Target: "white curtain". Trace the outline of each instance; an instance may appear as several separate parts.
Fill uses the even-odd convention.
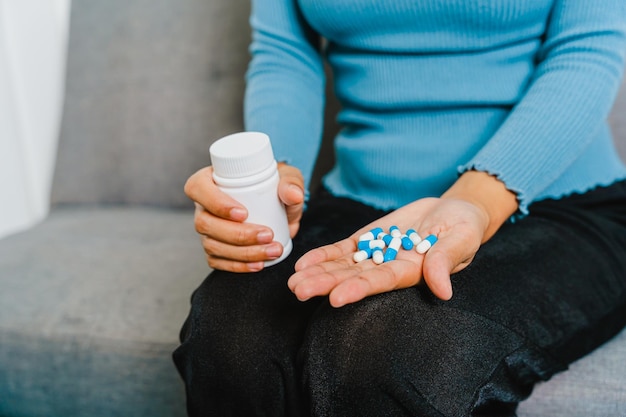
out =
[[[45,218],[49,209],[49,195],[54,165],[62,105],[70,0],[0,0],[0,237],[28,228]]]

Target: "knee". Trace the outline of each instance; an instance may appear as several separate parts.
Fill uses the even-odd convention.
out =
[[[443,307],[410,294],[411,289],[369,298],[363,302],[340,309],[327,308],[319,311],[312,322],[302,352],[304,386],[314,415],[389,415],[390,410],[394,410],[393,415],[466,416],[473,407],[482,387],[489,381],[508,354],[518,349],[521,342],[516,335],[470,313]]]
[[[268,362],[268,357],[275,355],[278,347],[285,345],[277,342],[277,328],[281,326],[271,315],[273,311],[271,307],[279,303],[275,296],[261,289],[261,278],[253,279],[240,275],[218,272],[213,274],[193,293],[190,312],[181,332],[181,344],[174,354],[174,360],[184,378],[199,379],[214,381],[218,385],[240,386],[252,383],[256,376],[255,371]]]
[[[188,388],[196,389],[202,387],[202,391],[209,391],[225,384],[234,383],[239,380],[241,384],[246,384],[246,367],[259,358],[251,357],[251,352],[244,352],[250,349],[253,342],[249,327],[238,320],[237,311],[225,309],[220,305],[220,300],[216,300],[210,290],[204,284],[194,292],[189,314],[180,333],[180,346],[173,352],[173,360],[180,374]]]
[[[426,379],[428,371],[418,364],[421,358],[411,358],[416,364],[407,362],[407,353],[411,351],[413,342],[407,340],[413,338],[391,314],[392,304],[388,304],[385,300],[397,298],[396,294],[386,294],[381,297],[373,297],[362,302],[337,309],[327,306],[319,310],[311,322],[307,336],[302,347],[300,359],[303,372],[303,385],[312,415],[370,416],[379,415],[440,415],[413,384],[418,379]],[[417,365],[420,369],[415,373]]]
[[[293,406],[297,401],[291,399],[295,379],[295,358],[298,344],[303,334],[307,306],[297,301],[289,291],[283,279],[276,279],[277,284],[270,282],[268,275],[250,277],[229,275],[224,278],[220,275],[208,278],[193,294],[190,313],[181,333],[181,344],[174,352],[173,359],[185,383],[187,394],[187,401],[190,415],[254,415],[259,410]]]

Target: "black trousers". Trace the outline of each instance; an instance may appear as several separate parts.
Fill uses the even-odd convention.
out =
[[[446,416],[515,416],[516,404],[530,395],[535,381],[546,380],[615,335],[626,325],[626,182],[620,182],[584,194],[532,204],[527,218],[502,227],[492,239],[482,246],[471,265],[453,276],[454,297],[448,302],[437,300],[424,285],[386,293],[335,310],[324,296],[300,303],[285,286],[296,260],[308,249],[339,240],[385,214],[367,206],[323,192],[311,200],[288,260],[255,274],[237,274],[214,270],[193,294],[190,314],[181,331],[181,345],[174,353],[174,361],[186,385],[189,416]]]

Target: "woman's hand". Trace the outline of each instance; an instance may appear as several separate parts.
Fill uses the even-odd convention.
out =
[[[310,251],[297,261],[295,274],[287,281],[290,288],[301,301],[316,296],[329,295],[331,305],[338,307],[361,300],[367,296],[415,285],[423,279],[434,294],[445,301],[452,297],[450,275],[463,269],[472,261],[481,244],[490,238],[500,226],[517,208],[516,196],[506,189],[500,181],[484,173],[471,171],[466,173],[440,198],[426,198],[407,205],[364,227],[345,240]],[[356,264],[352,259],[360,235],[375,227],[380,227],[387,231],[391,225],[397,225],[403,232],[413,227],[422,237],[433,234],[439,239],[426,254],[419,254],[414,250],[400,250],[395,260],[377,265],[371,259]]]
[[[184,189],[187,196],[195,202],[195,210],[194,219],[196,231],[200,234],[202,245],[206,253],[209,266],[216,269],[238,272],[254,272],[262,269],[265,261],[279,258],[284,248],[279,242],[273,241],[273,233],[270,228],[260,225],[245,223],[248,214],[246,208],[218,188],[212,177],[212,167],[206,167],[193,174],[187,181]],[[278,167],[280,179],[278,189],[279,198],[285,204],[291,237],[295,236],[299,228],[304,202],[304,184],[302,175],[297,168],[280,163]]]

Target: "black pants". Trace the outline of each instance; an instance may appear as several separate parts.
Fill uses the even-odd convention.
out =
[[[583,194],[533,204],[527,217],[513,224],[507,224],[488,242],[482,246],[471,265],[453,276],[454,297],[448,302],[437,300],[424,285],[374,296],[335,310],[323,296],[304,303],[297,301],[285,285],[296,260],[308,249],[344,238],[384,213],[358,203],[324,193],[311,200],[292,254],[286,261],[253,275],[214,271],[193,294],[191,312],[181,332],[181,345],[174,353],[174,360],[186,384],[189,416],[447,416],[514,416],[517,403],[530,395],[534,383],[551,377],[616,334],[626,323],[626,181]]]

